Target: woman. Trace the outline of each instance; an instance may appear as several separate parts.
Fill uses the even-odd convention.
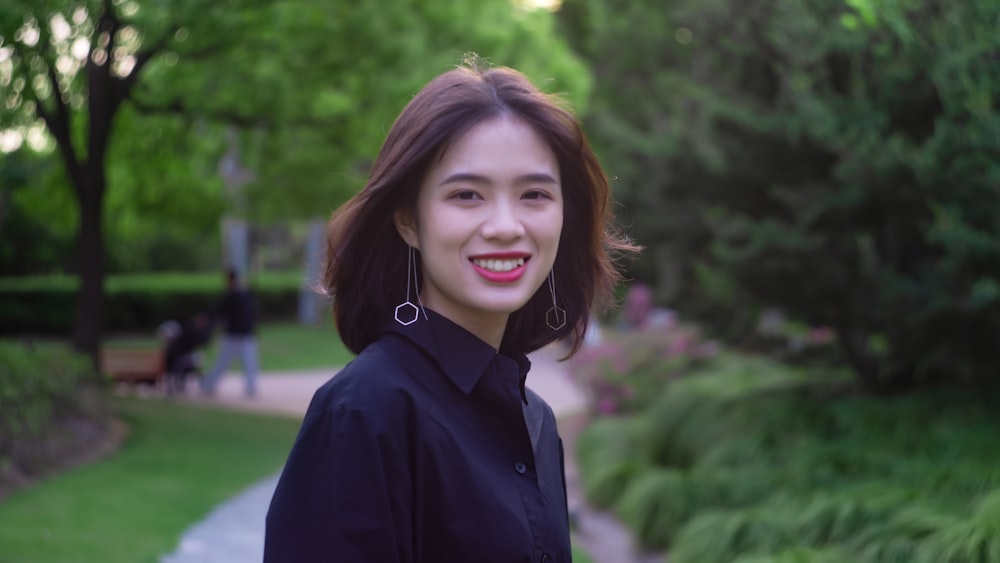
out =
[[[265,561],[440,562],[566,562],[571,561],[562,447],[551,408],[524,385],[530,363],[525,354],[567,338],[576,350],[584,334],[592,305],[607,302],[618,276],[611,255],[636,249],[611,230],[608,181],[574,117],[515,70],[481,67],[473,61],[434,79],[413,98],[390,129],[363,190],[334,214],[329,225],[325,285],[334,298],[334,315],[342,340],[358,356],[315,394],[273,497],[267,519]]]

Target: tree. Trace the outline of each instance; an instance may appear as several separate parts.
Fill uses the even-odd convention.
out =
[[[194,2],[172,6],[170,17],[165,15],[168,8],[140,10],[137,3],[107,0],[86,2],[7,2],[0,17],[0,37],[3,41],[3,71],[0,77],[6,88],[2,126],[28,128],[39,118],[55,142],[79,211],[77,263],[80,282],[73,346],[96,360],[101,337],[104,266],[103,215],[107,181],[107,161],[115,122],[125,102],[134,98],[139,80],[151,62],[167,53],[195,57],[214,51],[219,54],[240,30],[224,24],[229,20],[202,16],[202,12],[209,13],[209,3]],[[218,26],[219,35],[209,41],[184,41],[188,28],[207,22]]]
[[[188,139],[208,139],[207,153],[220,155],[225,131],[235,131],[256,174],[250,215],[315,213],[318,203],[332,207],[348,193],[351,183],[338,180],[361,172],[386,127],[372,124],[375,119],[389,120],[421,82],[457,61],[464,50],[477,50],[500,63],[525,66],[530,74],[556,77],[557,86],[586,95],[586,69],[562,46],[544,33],[549,21],[544,13],[519,13],[505,0],[478,3],[413,1],[373,2],[234,0],[221,9],[212,0],[180,0],[164,3],[147,0],[5,0],[0,5],[0,131],[27,130],[41,122],[55,144],[79,212],[77,263],[80,285],[73,346],[96,359],[101,338],[103,281],[105,273],[105,207],[110,186],[109,163],[113,154],[128,154],[147,163],[136,151],[136,137],[116,138],[123,119],[134,134],[155,116],[185,125]],[[535,53],[544,48],[552,59],[539,66]],[[206,173],[202,165],[192,165],[189,178]]]
[[[644,186],[635,199],[648,202],[644,213],[653,215],[668,207],[694,218],[666,229],[644,223],[644,244],[681,248],[683,302],[716,302],[735,310],[774,306],[804,322],[835,327],[843,354],[867,389],[889,392],[931,380],[994,377],[1000,367],[995,353],[1000,332],[1000,233],[995,222],[1000,213],[1000,103],[1000,37],[995,30],[1000,8],[992,1],[947,2],[942,0],[767,0],[698,2],[679,0],[660,12],[650,4],[630,7],[627,26],[612,2],[566,2],[565,24],[585,49],[588,36],[601,38],[587,53],[595,62],[599,92],[593,124],[610,147],[635,170],[660,172],[622,180]],[[673,31],[656,38],[647,26],[653,22]],[[606,75],[611,56],[624,63]],[[710,296],[709,287],[721,287],[726,291]]]

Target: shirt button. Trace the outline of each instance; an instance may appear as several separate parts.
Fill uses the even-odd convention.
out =
[[[524,463],[520,462],[516,462],[514,465],[515,470],[520,474],[524,474],[526,471],[526,467]]]
[[[544,553],[540,559],[541,563],[548,563],[552,561],[552,559],[548,553]]]

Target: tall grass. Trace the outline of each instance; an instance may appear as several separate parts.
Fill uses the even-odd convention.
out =
[[[614,509],[648,547],[670,547],[672,563],[752,561],[803,561],[902,562],[961,561],[970,563],[1000,561],[1000,449],[995,446],[1000,420],[1000,389],[937,388],[894,398],[876,398],[855,393],[841,378],[815,385],[799,370],[755,359],[744,362],[731,355],[707,370],[672,381],[648,409],[633,418],[599,419],[580,438],[581,481],[594,502]]]

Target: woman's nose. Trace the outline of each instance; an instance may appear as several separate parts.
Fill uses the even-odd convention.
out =
[[[489,214],[482,225],[481,232],[483,237],[489,239],[509,240],[523,236],[525,232],[524,227],[515,205],[508,202],[499,201],[490,207]]]

